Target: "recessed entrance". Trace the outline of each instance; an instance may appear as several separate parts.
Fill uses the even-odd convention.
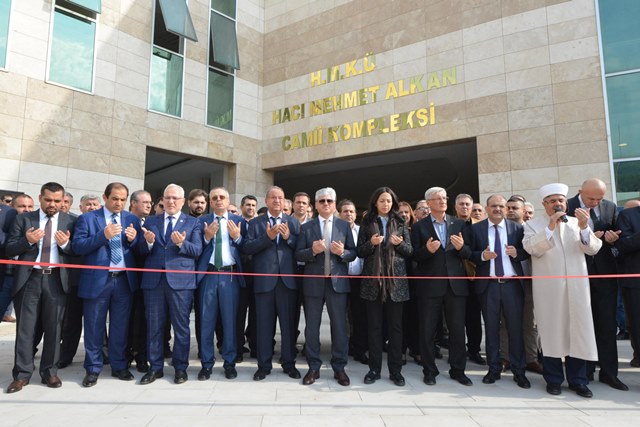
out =
[[[392,150],[371,155],[311,163],[275,171],[274,183],[283,188],[287,197],[292,197],[296,192],[303,191],[309,193],[312,198],[317,189],[329,186],[335,188],[339,200],[345,198],[352,199],[360,210],[366,208],[371,194],[378,187],[387,186],[393,189],[401,200],[408,201],[412,206],[419,200],[423,199],[425,190],[433,186],[444,187],[452,198],[461,193],[469,193],[476,201],[479,195],[476,138],[423,146],[405,150]],[[450,203],[450,211],[453,211],[453,203]]]

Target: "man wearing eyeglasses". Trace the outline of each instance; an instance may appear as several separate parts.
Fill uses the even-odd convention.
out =
[[[348,357],[348,337],[346,316],[348,295],[350,291],[348,272],[349,263],[356,258],[356,249],[349,223],[335,216],[336,206],[336,191],[328,186],[317,191],[315,197],[315,207],[319,216],[302,225],[296,248],[296,260],[305,263],[303,285],[306,328],[305,329],[305,350],[309,369],[303,380],[303,385],[312,385],[318,377],[322,361],[320,357],[320,327],[323,308],[325,301],[330,320],[331,338],[331,365],[334,371],[334,377],[341,386],[348,386],[351,382],[345,371]]]
[[[283,372],[293,379],[302,378],[295,366],[295,308],[297,297],[297,285],[293,275],[295,271],[294,253],[300,227],[297,219],[282,212],[285,198],[283,189],[274,185],[267,192],[265,200],[267,212],[250,221],[247,236],[242,248],[245,254],[252,255],[254,272],[261,274],[254,277],[254,288],[257,324],[257,355],[258,369],[252,378],[256,381],[264,380],[272,371],[273,341],[277,315],[281,332],[281,352]]]
[[[219,318],[221,321],[223,334],[221,352],[225,377],[232,380],[238,376],[235,366],[237,354],[236,327],[240,290],[245,284],[243,276],[238,274],[243,271],[240,250],[243,236],[246,232],[243,219],[237,215],[228,213],[229,193],[224,187],[211,189],[209,196],[212,213],[199,218],[203,231],[203,252],[199,259],[198,270],[212,274],[198,274],[198,300],[200,315],[200,348],[202,368],[198,375],[198,380],[204,381],[210,378],[215,360],[214,332]]]
[[[144,294],[147,323],[148,356],[150,363],[150,369],[140,381],[140,385],[147,385],[164,376],[163,340],[165,323],[168,317],[174,330],[174,344],[172,356],[172,364],[175,370],[174,381],[177,385],[188,381],[187,370],[189,362],[190,336],[189,318],[196,286],[195,274],[180,274],[174,270],[195,271],[196,261],[202,251],[202,230],[198,220],[181,212],[185,202],[184,189],[176,184],[169,184],[164,191],[163,201],[165,213],[147,218],[143,227],[144,237],[138,246],[139,252],[146,256],[145,269],[152,270],[167,270],[166,272],[148,271],[143,272],[141,284]]]

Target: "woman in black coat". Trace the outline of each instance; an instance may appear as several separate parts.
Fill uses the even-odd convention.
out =
[[[369,370],[364,379],[364,384],[371,384],[380,378],[383,344],[383,318],[386,313],[389,340],[388,347],[388,367],[391,380],[398,386],[404,386],[405,380],[401,374],[402,364],[402,329],[403,303],[409,299],[409,291],[406,267],[406,261],[411,258],[412,250],[409,230],[405,222],[398,214],[398,201],[394,192],[389,187],[381,187],[373,192],[366,215],[361,225],[358,237],[357,256],[364,259],[361,287],[361,297],[365,300],[368,322]]]

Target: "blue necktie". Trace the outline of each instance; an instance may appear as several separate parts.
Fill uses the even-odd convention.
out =
[[[171,242],[171,235],[173,231],[173,227],[172,222],[174,217],[173,216],[169,216],[168,219],[169,220],[168,224],[166,228],[165,237],[165,243],[168,244]]]
[[[495,273],[497,277],[504,277],[504,268],[502,262],[502,246],[500,238],[499,230],[498,225],[494,225],[495,229],[494,251],[496,254],[496,258],[494,259],[495,265]]]
[[[272,228],[277,225],[277,218],[275,217],[271,217],[271,226]],[[274,240],[274,241],[276,244],[280,242],[279,241],[280,235],[278,234]]]
[[[122,253],[121,236],[120,232],[111,238],[109,245],[110,245],[111,255],[110,259],[112,264],[116,265],[120,263],[122,259]],[[117,224],[116,217],[117,219],[117,214],[112,214],[111,220],[113,224]]]

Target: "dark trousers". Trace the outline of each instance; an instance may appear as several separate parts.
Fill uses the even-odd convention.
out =
[[[466,301],[465,326],[467,342],[466,346],[469,353],[479,353],[481,349],[482,335],[482,308],[479,297],[473,290],[473,284],[470,285],[471,292]]]
[[[255,293],[257,324],[257,357],[258,367],[268,371],[272,370],[273,342],[277,314],[280,323],[282,366],[285,370],[295,366],[295,327],[294,323],[295,315],[295,305],[297,301],[298,291],[287,288],[279,278],[276,286],[272,291]]]
[[[509,339],[509,357],[512,372],[519,374],[524,374],[525,366],[525,357],[522,320],[523,316],[524,294],[521,282],[517,280],[511,280],[505,283],[499,283],[495,280],[490,280],[485,290],[480,296],[483,315],[485,320],[486,350],[488,364],[490,372],[499,373],[503,370],[500,358],[500,328],[502,313],[505,321]]]
[[[138,363],[142,363],[147,361],[147,333],[144,303],[144,294],[142,290],[138,290],[133,293],[133,303],[130,316],[128,342],[129,351],[128,360],[130,361],[134,360]]]
[[[60,353],[61,326],[63,321],[66,302],[66,297],[61,284],[58,269],[53,269],[52,275],[43,275],[34,270],[14,299],[14,306],[17,316],[14,366],[12,371],[14,380],[26,380],[30,379],[35,369],[33,348],[37,325],[40,321],[44,329],[44,341],[39,369],[40,377],[46,378],[52,375],[57,375],[57,365]]]
[[[407,349],[414,355],[419,354],[419,328],[418,315],[417,300],[415,296],[415,283],[409,282],[410,299],[404,303],[403,314],[403,341],[402,354],[405,354]]]
[[[575,358],[568,356],[565,357],[566,379],[570,385],[585,385],[588,383],[586,373],[586,360]],[[545,357],[543,359],[543,377],[548,384],[562,384],[565,378],[561,358]]]
[[[420,327],[420,345],[424,374],[437,376],[439,372],[435,363],[435,342],[438,325],[443,308],[449,332],[449,353],[450,375],[464,373],[466,366],[465,335],[464,328],[465,323],[466,301],[467,297],[455,295],[449,286],[443,297],[429,297],[421,298],[418,302],[418,312]]]
[[[320,355],[320,329],[323,307],[326,301],[327,310],[330,320],[331,342],[331,368],[336,372],[344,371],[348,357],[347,309],[348,294],[335,292],[330,279],[324,279],[324,296],[305,296],[305,351],[309,368],[319,372],[322,362]]]
[[[77,352],[83,328],[83,300],[78,297],[78,286],[72,286],[68,295],[66,305],[64,318],[62,326],[60,362],[71,363]]]
[[[369,370],[381,373],[384,334],[383,321],[386,318],[388,342],[387,351],[387,364],[390,375],[400,374],[402,369],[402,356],[403,302],[394,302],[389,299],[383,303],[378,300],[365,302],[367,315],[368,333]]]
[[[84,313],[84,336],[85,354],[84,367],[87,372],[100,373],[103,367],[103,360],[102,347],[106,326],[107,312],[109,314],[108,351],[112,371],[125,370],[128,362],[126,356],[129,320],[132,303],[132,295],[126,274],[122,274],[117,277],[108,279],[104,289],[98,297],[89,299],[84,299],[83,303]]]
[[[237,354],[242,356],[244,344],[247,344],[252,352],[256,352],[256,330],[255,307],[255,300],[253,296],[253,280],[249,276],[245,276],[245,287],[239,288],[239,297],[236,324],[236,336]]]
[[[220,275],[206,275],[199,285],[198,290],[201,320],[200,325],[201,329],[200,334],[201,339],[200,348],[202,367],[209,369],[213,367],[215,360],[214,332],[219,319],[224,332],[221,350],[221,356],[224,362],[224,367],[234,366],[237,353],[236,334],[236,321],[240,286],[237,279],[231,275],[218,274]]]
[[[625,310],[627,317],[627,326],[630,336],[630,340],[634,353],[634,357],[637,357],[637,353],[638,349],[636,347],[640,342],[640,288],[622,287],[623,298],[625,305]],[[625,280],[631,280],[630,278]]]
[[[599,378],[614,378],[618,376],[618,363],[617,340],[616,341],[617,329],[616,315],[617,305],[618,285],[616,279],[610,279],[590,278],[591,305],[595,335],[598,353],[598,359],[600,366]],[[587,373],[595,373],[596,363],[592,361],[587,361]]]
[[[147,332],[148,354],[151,370],[162,373],[164,367],[163,348],[164,328],[168,318],[174,331],[174,342],[172,360],[172,364],[175,370],[186,370],[189,362],[190,336],[190,310],[192,306],[194,290],[190,289],[173,290],[166,280],[166,274],[162,274],[159,284],[154,289],[144,289],[145,308],[147,320]]]
[[[349,277],[351,289],[349,299],[350,331],[350,347],[354,356],[360,356],[366,353],[368,346],[367,318],[366,303],[360,296],[360,289],[361,279],[358,277]]]

